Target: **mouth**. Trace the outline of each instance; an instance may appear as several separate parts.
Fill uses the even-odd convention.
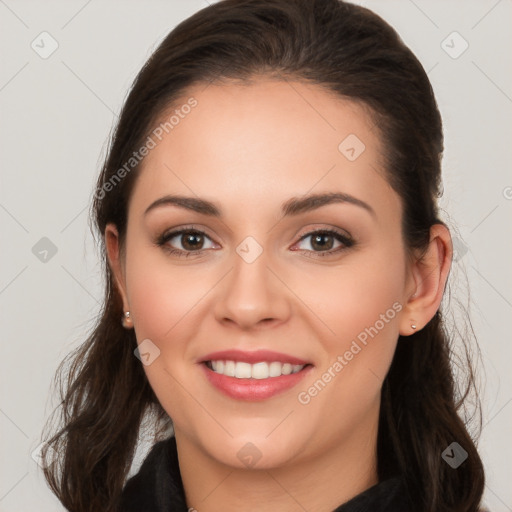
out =
[[[313,364],[295,357],[268,351],[243,352],[239,351],[225,351],[211,354],[199,362],[208,381],[212,386],[227,396],[236,400],[255,401],[265,400],[292,388],[299,383],[314,366]]]
[[[253,364],[245,362],[230,360],[209,360],[204,363],[209,369],[218,374],[239,379],[255,379],[259,380],[279,377],[285,375],[295,374],[301,371],[307,366],[312,366],[308,364],[297,364],[283,363],[279,361],[265,362],[264,361]]]

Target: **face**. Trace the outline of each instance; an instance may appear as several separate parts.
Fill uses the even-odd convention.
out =
[[[241,467],[256,459],[260,468],[278,467],[307,460],[368,438],[376,433],[381,386],[392,359],[399,334],[404,323],[402,305],[410,293],[408,267],[401,232],[401,202],[384,177],[379,136],[367,113],[357,104],[337,97],[314,85],[261,79],[250,85],[204,85],[191,88],[181,103],[193,96],[197,103],[146,155],[130,200],[125,250],[118,281],[126,308],[130,310],[141,352],[145,354],[144,370],[162,406],[172,418],[177,438],[222,464]],[[177,203],[171,196],[191,198]]]

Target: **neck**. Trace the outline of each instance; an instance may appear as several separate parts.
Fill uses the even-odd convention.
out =
[[[378,482],[376,460],[377,430],[373,421],[368,428],[358,427],[352,435],[326,450],[314,458],[299,461],[299,456],[293,464],[269,469],[243,469],[225,465],[212,458],[188,438],[177,430],[176,437],[181,475],[189,510],[196,510],[200,512],[238,512],[242,510],[252,512],[267,510],[270,502],[273,509],[288,512],[303,510],[314,510],[320,512],[330,512],[339,506]]]

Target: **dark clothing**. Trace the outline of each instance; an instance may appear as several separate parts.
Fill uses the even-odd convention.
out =
[[[188,512],[180,474],[175,437],[166,440],[156,443],[144,461],[138,473],[129,479],[123,491],[121,512]],[[333,512],[411,512],[412,508],[406,499],[402,480],[398,477],[380,482],[336,508]],[[268,510],[273,510],[271,505]]]

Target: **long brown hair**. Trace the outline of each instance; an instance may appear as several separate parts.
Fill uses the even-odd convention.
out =
[[[122,247],[126,231],[128,205],[139,165],[127,169],[126,162],[143,144],[163,114],[194,84],[235,80],[247,83],[256,75],[305,81],[367,106],[384,143],[387,180],[402,200],[404,241],[408,251],[427,249],[431,225],[440,223],[437,200],[441,193],[442,123],[431,85],[420,63],[385,20],[365,8],[338,0],[223,0],[203,9],[178,25],[158,47],[137,76],[124,105],[93,197],[92,214],[102,252],[106,282],[103,308],[96,325],[83,345],[60,365],[60,427],[49,438],[42,456],[46,458],[45,478],[64,506],[72,512],[114,511],[131,466],[142,421],[150,415],[155,421],[155,431],[164,432],[170,421],[152,391],[139,360],[134,356],[135,334],[121,327],[122,306],[106,256],[103,235],[107,222],[117,225]],[[392,365],[383,383],[378,439],[378,474],[380,480],[399,474],[405,477],[408,492],[418,512],[477,511],[484,489],[484,470],[467,422],[459,416],[469,395],[476,395],[476,417],[481,414],[467,339],[462,338],[466,356],[459,368],[467,373],[463,386],[454,377],[454,342],[440,309],[424,328],[408,337],[400,336]],[[467,458],[456,470],[442,459],[442,452],[455,441],[469,454]]]

